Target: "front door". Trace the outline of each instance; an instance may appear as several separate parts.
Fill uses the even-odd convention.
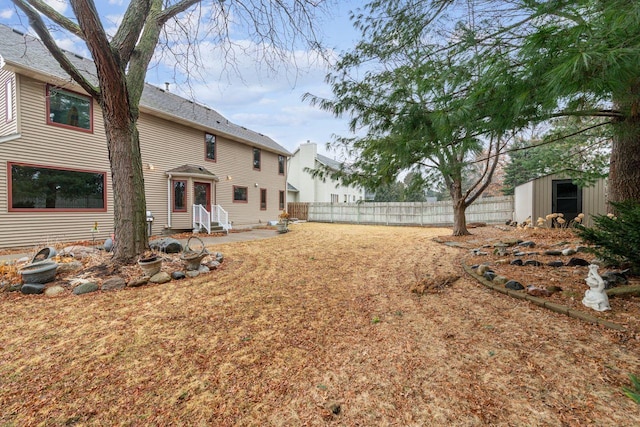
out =
[[[198,182],[194,182],[194,204],[202,205],[209,211],[211,208],[211,184],[209,183]]]

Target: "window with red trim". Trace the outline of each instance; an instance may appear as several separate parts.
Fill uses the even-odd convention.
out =
[[[54,167],[9,163],[8,168],[10,185],[9,192],[9,210],[15,211],[54,210],[74,211],[79,210],[85,210],[102,211],[106,210],[106,172],[101,172],[54,168]]]
[[[260,189],[260,209],[262,210],[266,210],[267,208],[267,189]]]
[[[90,97],[51,86],[47,86],[47,124],[62,127],[88,132],[93,132],[93,103]]]
[[[205,146],[206,160],[213,161],[215,162],[217,160],[216,153],[217,146],[216,141],[216,136],[212,134],[205,133]]]
[[[247,203],[248,201],[248,187],[234,186],[233,187],[233,202],[236,203]]]
[[[173,212],[187,212],[186,199],[186,194],[187,180],[172,180],[173,190]]]
[[[261,150],[258,148],[253,148],[253,169],[256,170],[260,170],[261,168]]]

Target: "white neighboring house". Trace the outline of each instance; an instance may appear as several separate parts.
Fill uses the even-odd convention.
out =
[[[321,178],[314,177],[304,168],[315,169],[322,165],[326,166],[334,170],[340,170],[341,163],[317,153],[317,144],[309,142],[301,145],[293,154],[288,163],[289,168],[287,178],[288,202],[321,202],[344,203],[352,203],[365,199],[365,190],[356,186],[345,186],[338,181],[327,177],[324,182]]]

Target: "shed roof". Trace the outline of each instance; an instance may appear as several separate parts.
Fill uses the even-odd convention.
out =
[[[186,122],[192,126],[220,134],[243,143],[260,147],[273,152],[289,156],[292,154],[268,136],[233,123],[216,111],[204,105],[192,101],[149,84],[146,82],[140,104],[141,109],[149,114],[162,116],[177,122]],[[29,35],[24,34],[5,25],[0,24],[0,67],[8,66],[16,71],[20,71],[33,77],[51,77],[61,80],[55,84],[74,84],[68,74],[64,71],[39,39]],[[95,65],[93,61],[71,52],[63,52],[78,69],[94,83],[97,83]]]

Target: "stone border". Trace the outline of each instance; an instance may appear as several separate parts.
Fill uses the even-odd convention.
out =
[[[500,293],[505,294],[514,298],[528,301],[536,305],[567,316],[594,324],[600,325],[618,331],[625,331],[626,329],[621,325],[598,318],[588,313],[570,308],[560,304],[550,302],[542,298],[530,295],[523,291],[517,291],[505,288],[504,285],[498,285],[491,282],[474,272],[472,268],[463,261],[461,264],[466,273],[485,286]]]

